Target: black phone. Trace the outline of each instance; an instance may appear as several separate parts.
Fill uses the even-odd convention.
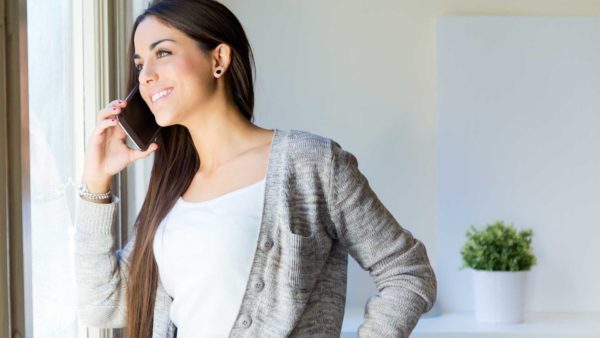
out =
[[[136,148],[141,151],[145,151],[156,140],[161,128],[156,122],[154,115],[141,96],[139,92],[139,83],[137,83],[125,99],[127,106],[117,115],[119,124]]]

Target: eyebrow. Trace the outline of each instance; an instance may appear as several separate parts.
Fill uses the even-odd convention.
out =
[[[175,42],[175,40],[170,39],[166,38],[168,39],[164,39],[158,40],[154,42],[149,45],[149,51],[151,51],[159,44],[163,42],[168,41]],[[133,58],[136,59],[142,58],[139,56],[141,55],[136,54],[134,54]]]

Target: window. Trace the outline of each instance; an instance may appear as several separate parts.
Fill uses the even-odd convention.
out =
[[[90,133],[94,128],[97,111],[120,93],[124,59],[126,23],[131,23],[132,3],[106,0],[90,1],[48,0],[9,1],[0,2],[0,17],[7,22],[0,25],[0,60],[4,68],[0,67],[0,181],[2,189],[0,196],[0,218],[9,222],[0,222],[1,230],[9,232],[9,265],[0,264],[0,336],[44,337],[119,337],[120,330],[102,330],[82,327],[77,320],[77,296],[74,272],[73,241],[77,186],[81,177],[85,147]],[[112,190],[119,194],[123,174],[115,179]],[[116,245],[124,244],[121,235],[128,230],[124,226],[122,231],[117,231]],[[117,229],[121,229],[121,217],[127,217],[127,211],[118,214]],[[134,0],[132,6],[140,7],[144,0]],[[121,206],[125,208],[129,205],[123,198]],[[3,244],[0,249],[7,252]]]
[[[71,0],[28,0],[27,4],[29,115],[31,214],[31,283],[34,337],[77,337],[76,298],[72,258],[72,241],[74,200],[73,196],[74,170],[73,145],[76,141],[73,127],[75,107],[72,100],[73,80],[71,22]]]

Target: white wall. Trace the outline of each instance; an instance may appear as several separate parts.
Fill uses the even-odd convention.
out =
[[[600,291],[596,286],[600,278],[597,260],[600,255],[600,246],[596,245],[600,232],[598,225],[600,198],[600,158],[596,155],[600,145],[600,43],[600,18],[464,17],[440,18],[438,29],[438,125],[439,182],[438,197],[439,275],[440,279],[439,300],[445,311],[464,311],[472,309],[470,270],[458,272],[457,267],[461,265],[460,250],[465,241],[464,234],[470,224],[482,226],[496,219],[514,222],[517,229],[530,228],[534,229],[533,246],[538,262],[528,275],[526,311],[545,311],[600,312]]]

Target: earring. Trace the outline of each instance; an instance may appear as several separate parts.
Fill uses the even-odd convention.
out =
[[[217,77],[219,77],[221,75],[222,71],[222,67],[218,67],[216,71]]]

